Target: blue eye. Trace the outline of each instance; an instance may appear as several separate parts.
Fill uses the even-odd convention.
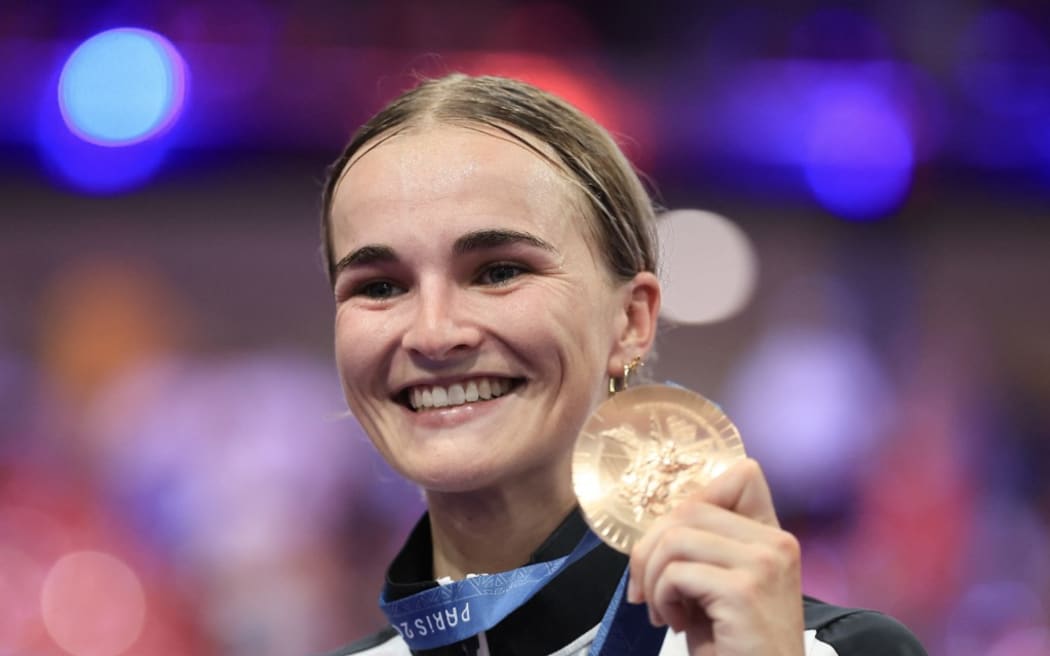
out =
[[[479,274],[479,283],[490,285],[499,285],[504,284],[526,272],[526,268],[516,265],[503,263],[488,266]]]

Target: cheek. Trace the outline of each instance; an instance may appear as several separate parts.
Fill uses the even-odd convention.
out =
[[[600,291],[580,284],[559,284],[555,285],[537,285],[525,290],[500,310],[498,317],[504,333],[515,337],[514,342],[548,358],[555,358],[567,366],[597,366],[610,344],[611,315]]]
[[[368,315],[373,313],[339,311],[336,316],[334,327],[334,349],[336,365],[345,390],[348,394],[365,386],[369,377],[375,376],[384,351],[382,345],[386,339],[383,330],[383,323]]]
[[[334,326],[334,347],[336,362],[340,375],[345,378],[348,371],[352,371],[355,358],[358,357],[359,349],[352,348],[361,336],[350,328],[352,324],[349,318],[337,314]]]
[[[375,316],[366,316],[360,312],[343,312],[337,314],[335,322],[334,351],[336,366],[346,402],[355,419],[362,427],[370,440],[387,461],[391,462],[388,446],[381,436],[385,434],[383,417],[373,397],[382,379],[384,352],[381,328],[375,320]]]

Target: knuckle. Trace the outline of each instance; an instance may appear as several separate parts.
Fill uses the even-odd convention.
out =
[[[742,572],[736,579],[735,586],[738,598],[746,604],[750,604],[756,602],[761,596],[762,589],[765,576],[755,570],[751,570],[746,572]]]
[[[782,567],[782,560],[776,549],[768,548],[761,548],[756,550],[755,555],[755,565],[754,570],[757,575],[756,578],[764,578],[773,574]]]
[[[679,583],[687,576],[688,570],[686,564],[680,561],[674,561],[667,564],[664,571],[664,575],[661,579],[661,589],[665,594],[669,590],[668,586],[672,586],[677,583]]]
[[[801,556],[801,548],[800,543],[797,537],[791,533],[786,531],[778,531],[774,540],[774,547],[779,555],[790,563],[797,562]]]
[[[664,539],[668,547],[675,549],[688,541],[691,537],[692,532],[690,528],[681,524],[676,524],[667,528],[664,534]]]
[[[798,539],[793,535],[785,531],[777,531],[768,542],[756,549],[754,556],[756,567],[762,572],[769,575],[795,566],[801,560],[801,549]]]
[[[754,458],[746,457],[741,464],[742,471],[744,471],[748,478],[754,478],[762,475],[762,471],[758,462]]]

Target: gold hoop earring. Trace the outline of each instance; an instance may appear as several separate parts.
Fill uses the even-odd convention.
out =
[[[630,375],[638,368],[645,365],[639,356],[635,356],[630,362],[624,364],[622,377],[610,377],[609,382],[609,396],[613,395],[620,391],[627,389]]]

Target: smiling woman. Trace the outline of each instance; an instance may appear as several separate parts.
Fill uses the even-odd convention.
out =
[[[607,653],[720,654],[919,654],[922,649],[900,625],[878,614],[836,608],[801,597],[798,543],[779,527],[762,471],[752,460],[741,461],[655,523],[627,557],[595,541],[579,512],[571,481],[572,448],[588,417],[652,347],[660,302],[651,203],[634,171],[606,132],[571,106],[533,87],[502,78],[453,76],[423,84],[401,96],[361,128],[331,170],[324,198],[323,241],[335,298],[335,354],[348,405],[382,455],[397,471],[424,489],[428,510],[389,569],[382,600],[391,627],[337,653],[560,654]]]
[[[351,408],[394,468],[436,494],[484,489],[491,504],[503,489],[545,490],[556,495],[536,510],[534,531],[545,531],[572,507],[564,470],[577,430],[600,397],[606,368],[614,371],[645,348],[652,335],[658,292],[652,273],[640,272],[638,284],[614,285],[584,235],[576,191],[548,161],[503,132],[485,128],[437,125],[392,136],[351,161],[334,193],[330,229],[332,250],[347,254],[335,268],[337,356]],[[500,550],[486,552],[486,572],[509,568],[521,556]],[[491,400],[452,404],[471,384],[489,387]],[[429,390],[434,410],[418,412],[406,401]]]

